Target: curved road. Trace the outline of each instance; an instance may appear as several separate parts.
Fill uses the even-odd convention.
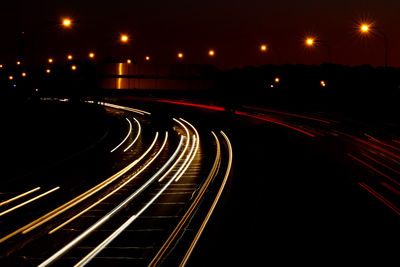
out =
[[[95,171],[99,166],[86,170],[91,175],[73,174],[44,189],[40,184],[28,189],[0,195],[0,216],[2,228],[0,240],[1,264],[5,266],[32,265],[98,266],[115,264],[123,266],[189,265],[198,266],[274,264],[282,265],[304,263],[316,265],[370,262],[375,260],[381,264],[390,261],[397,251],[400,184],[400,132],[396,125],[373,125],[330,114],[302,114],[245,106],[229,113],[222,107],[181,101],[125,98],[117,103],[103,103],[109,116],[114,118],[110,132],[96,145],[96,154],[107,166],[106,171]]]

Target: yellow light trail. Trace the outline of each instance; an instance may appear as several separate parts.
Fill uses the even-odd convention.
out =
[[[100,102],[100,104],[106,106],[114,108],[128,111],[140,114],[141,115],[150,115],[152,114],[146,111],[141,110],[128,107],[118,105],[104,102]]]
[[[134,221],[145,211],[146,211],[149,206],[154,203],[157,198],[161,195],[178,176],[184,174],[180,171],[186,166],[182,165],[179,169],[167,183],[163,187],[140,211],[133,215],[126,221],[116,230],[110,235],[100,244],[96,247],[89,253],[80,261],[73,267],[80,267],[85,265],[99,253],[103,249],[111,242],[121,233]],[[175,164],[170,168],[170,170],[174,168]],[[39,267],[47,266],[45,265],[39,265]],[[176,160],[179,161],[180,159]]]
[[[175,152],[165,164],[140,188],[122,202],[116,207],[107,214],[97,221],[97,222],[87,229],[73,240],[58,251],[45,261],[38,266],[41,267],[47,266],[51,264],[68,251],[89,235],[95,230],[103,224],[110,218],[126,206],[133,199],[150,185],[164,170],[175,158],[181,149],[183,142],[183,137],[182,135],[179,144]],[[82,262],[86,257],[80,261]]]
[[[224,177],[223,182],[211,207],[207,215],[200,228],[190,246],[181,263],[180,262],[180,266],[185,266],[191,254],[201,235],[213,212],[218,202],[226,183],[229,176],[232,164],[233,156],[233,152],[231,144],[228,137],[226,135],[223,131],[219,131],[223,136],[228,146],[228,152],[229,152],[227,169]]]
[[[168,132],[166,132],[165,138],[163,143],[161,147],[155,156],[149,161],[137,172],[123,183],[111,192],[82,211],[66,221],[50,231],[49,234],[52,234],[58,230],[71,222],[85,213],[105,200],[116,193],[117,192],[127,184],[129,183],[147,168],[158,156],[161,153],[165,146],[168,138]]]
[[[159,262],[182,228],[197,206],[199,202],[203,196],[211,181],[215,176],[218,172],[220,163],[220,153],[221,155],[220,143],[217,137],[214,132],[211,132],[213,135],[216,143],[217,149],[215,158],[213,166],[205,182],[199,191],[195,199],[188,210],[182,218],[171,234],[167,240],[160,249],[156,255],[148,266],[157,266]]]
[[[11,208],[0,213],[0,217],[10,212],[28,204],[32,202],[49,194],[59,189],[61,187],[56,187],[52,189],[33,198]]]
[[[181,118],[179,119],[183,121],[186,123],[194,130],[195,134],[195,135],[193,138],[193,147],[195,147],[194,153],[191,149],[191,151],[188,155],[184,163],[184,165],[186,165],[182,172],[182,174],[185,172],[192,162],[194,158],[197,153],[199,146],[200,139],[198,133],[196,129],[193,125]],[[175,182],[179,181],[179,180],[182,176],[183,175],[179,175],[175,180]]]
[[[85,192],[66,203],[37,219],[0,239],[0,243],[1,243],[10,238],[21,232],[25,234],[43,224],[81,202],[99,191],[122,176],[124,174],[132,168],[146,156],[151,150],[152,146],[150,146],[148,150],[140,157],[112,176]],[[154,138],[157,139],[158,135]],[[155,143],[153,140],[153,144]]]
[[[170,172],[171,172],[181,159],[184,155],[189,145],[190,137],[188,129],[185,125],[178,120],[174,118],[173,119],[174,121],[181,125],[184,129],[186,133],[186,143],[184,149],[180,155],[178,159],[173,165],[170,169],[170,170],[165,173],[158,181],[159,182],[161,182],[164,178],[168,176]]]
[[[134,119],[138,126],[138,131],[136,136],[134,140],[130,143],[128,147],[124,149],[124,153],[125,152],[131,148],[136,142],[138,139],[141,133],[141,126],[139,122],[136,118],[133,117],[133,119]]]
[[[115,147],[109,152],[112,153],[117,149],[127,140],[130,135],[132,131],[132,124],[128,118],[124,118],[128,121],[129,125],[129,129],[127,134],[125,138]]]
[[[40,190],[40,187],[36,187],[38,188],[35,188],[19,195],[10,199],[7,200],[0,203],[0,206],[2,206],[12,202],[27,195],[32,193],[38,190]]]

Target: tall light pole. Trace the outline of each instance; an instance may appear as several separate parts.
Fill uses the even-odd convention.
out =
[[[320,40],[314,37],[310,37],[310,36],[305,38],[305,45],[308,47],[314,47],[318,45],[322,45],[326,47],[327,51],[328,61],[328,63],[332,63],[331,51],[331,47],[330,47],[329,43],[323,40]]]
[[[389,46],[388,39],[385,33],[381,30],[370,23],[362,23],[361,25],[360,23],[359,29],[362,34],[370,34],[371,32],[375,32],[379,34],[382,37],[384,41],[384,53],[385,67],[388,67],[388,52]]]

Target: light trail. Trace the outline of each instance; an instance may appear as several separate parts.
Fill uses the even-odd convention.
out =
[[[0,213],[0,217],[8,213],[26,205],[32,202],[49,194],[59,189],[61,187],[56,187],[52,189],[33,198],[11,208]]]
[[[71,218],[66,221],[50,231],[49,230],[49,234],[52,234],[63,227],[82,215],[102,202],[108,198],[113,195],[126,185],[129,183],[139,175],[157,158],[164,148],[166,144],[168,137],[168,132],[166,132],[165,138],[163,143],[161,147],[154,157],[149,161],[137,172],[128,179],[123,183],[108,194],[97,201]]]
[[[124,118],[128,121],[129,125],[129,129],[127,134],[125,138],[114,148],[109,152],[112,153],[122,145],[128,138],[131,134],[132,130],[132,124],[128,118]]]
[[[178,159],[173,165],[158,181],[159,182],[163,181],[164,178],[168,176],[170,172],[171,172],[181,159],[184,155],[189,145],[189,142],[190,138],[188,128],[182,123],[178,120],[174,118],[173,120],[180,124],[184,129],[186,133],[186,143],[184,149],[180,155]]]
[[[212,214],[217,204],[222,193],[230,173],[233,159],[233,152],[231,144],[228,137],[226,135],[223,131],[219,131],[223,136],[226,142],[227,143],[229,156],[228,157],[228,163],[226,172],[223,181],[215,199],[206,217],[201,226],[189,248],[180,264],[180,266],[185,266],[190,256],[200,237]]]
[[[200,108],[212,110],[219,111],[225,111],[225,108],[217,106],[213,106],[207,105],[198,104],[187,102],[182,102],[167,100],[163,100],[159,99],[154,101],[165,103],[169,103],[172,104],[188,106]]]
[[[180,170],[181,173],[178,173],[177,178],[175,179],[175,183],[176,182],[181,178],[183,174],[187,169],[193,159],[192,154],[194,155],[194,149],[196,146],[196,141],[197,139],[195,135],[193,135],[193,142],[190,150],[188,154],[182,164],[182,166],[184,166],[185,167]],[[189,160],[190,158],[190,162]]]
[[[124,153],[125,152],[128,150],[135,144],[139,137],[141,133],[141,126],[139,122],[136,118],[133,117],[133,119],[134,119],[138,126],[138,130],[137,134],[135,138],[130,144],[127,148],[124,149]]]
[[[99,104],[110,107],[122,110],[124,110],[140,114],[141,115],[151,115],[151,113],[149,112],[138,109],[128,107],[114,104],[105,102],[99,102]]]
[[[132,223],[153,203],[157,200],[157,199],[169,186],[178,176],[184,174],[180,172],[184,168],[183,164],[179,169],[172,177],[154,197],[138,212],[134,215],[132,216],[115,231],[109,236],[100,244],[95,248],[80,261],[75,265],[73,266],[78,267],[80,267],[85,265],[92,259],[111,242],[121,233]],[[174,168],[175,163],[174,165],[170,168]],[[38,266],[41,267],[43,266]]]
[[[132,168],[146,156],[150,151],[154,145],[158,137],[158,133],[157,133],[152,144],[147,151],[143,153],[141,157],[140,157],[118,172],[104,181],[85,192],[59,207],[28,224],[0,239],[0,243],[1,243],[10,238],[21,232],[25,234],[30,231],[43,224],[62,213],[76,205],[102,189],[119,178],[127,172]]]
[[[199,191],[199,192],[190,207],[182,218],[169,237],[157,253],[149,265],[150,266],[157,266],[159,262],[162,258],[164,254],[171,245],[186,222],[196,208],[203,196],[211,181],[215,176],[218,172],[221,158],[220,155],[221,154],[220,143],[217,137],[214,132],[211,132],[213,135],[216,143],[217,149],[215,158],[213,166],[205,182]]]
[[[398,215],[400,215],[400,209],[396,206],[381,195],[363,182],[359,182],[359,185],[362,187],[379,200],[387,206],[392,210]]]
[[[38,266],[41,267],[47,266],[51,264],[59,258],[88,236],[99,227],[103,224],[110,218],[122,209],[153,182],[175,158],[181,149],[183,142],[183,137],[182,135],[179,144],[176,150],[169,160],[165,163],[161,169],[148,180],[149,181],[127,198],[116,207],[100,219],[94,224],[61,249],[54,254],[45,261]]]
[[[183,164],[186,165],[182,172],[184,173],[191,164],[193,160],[197,153],[199,146],[200,139],[198,133],[196,129],[193,125],[186,121],[181,118],[179,119],[183,121],[186,123],[194,130],[195,134],[193,138],[193,143],[192,148],[185,161]],[[181,177],[179,175],[177,179],[175,179],[175,182],[178,182]],[[193,147],[195,146],[194,153],[193,151]],[[185,163],[188,162],[188,164]]]
[[[348,154],[349,156],[363,165],[367,167],[377,173],[384,177],[390,181],[400,186],[400,182],[397,181],[392,178],[384,173],[380,171],[371,165],[356,157],[350,154]]]
[[[246,116],[261,120],[277,124],[291,129],[302,133],[309,136],[314,137],[316,136],[313,134],[298,128],[281,122],[263,117],[258,116],[254,115],[244,112],[239,111],[235,111],[235,114],[239,115]]]
[[[39,190],[40,190],[40,187],[37,187],[33,189],[21,194],[10,199],[4,201],[0,203],[0,207],[1,206],[5,205],[14,201],[30,194]]]
[[[262,111],[279,114],[288,116],[297,117],[310,120],[318,121],[323,123],[330,124],[331,122],[332,121],[323,120],[318,118],[302,115],[291,113],[274,110],[265,108],[256,107],[246,106],[242,106],[245,108],[255,110]]]

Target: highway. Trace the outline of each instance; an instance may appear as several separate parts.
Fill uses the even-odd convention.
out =
[[[99,137],[99,141],[83,150],[86,156],[76,160],[72,157],[53,167],[45,173],[32,173],[12,182],[3,183],[0,197],[0,265],[5,266],[85,266],[133,266],[183,265],[198,266],[271,264],[278,261],[280,265],[298,263],[320,264],[349,262],[354,263],[376,261],[383,263],[395,256],[399,234],[397,218],[400,213],[400,128],[394,124],[374,124],[338,115],[323,113],[308,114],[248,106],[242,106],[229,112],[224,107],[195,102],[147,98],[137,99],[126,97],[117,101],[113,98],[97,104],[89,101],[88,105],[105,107],[110,126]]]

